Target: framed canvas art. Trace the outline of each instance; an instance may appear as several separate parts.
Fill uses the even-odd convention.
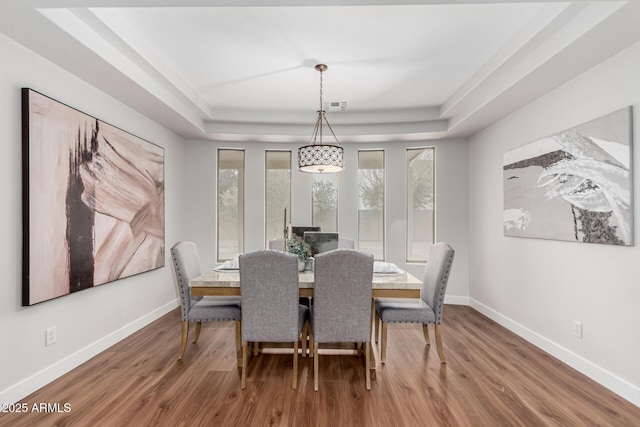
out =
[[[23,267],[22,304],[28,306],[164,266],[164,152],[162,148],[32,90],[22,88],[23,198]]]
[[[632,154],[632,107],[627,107],[567,130],[506,152],[503,159],[504,206],[503,215],[505,236],[526,237],[618,245],[633,245]]]

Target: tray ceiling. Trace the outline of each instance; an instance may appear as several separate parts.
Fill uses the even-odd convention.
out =
[[[533,2],[445,1],[329,1],[248,1],[142,0],[122,1],[8,0],[0,5],[1,32],[188,139],[302,141],[310,135],[318,107],[319,75],[314,66],[321,61],[330,67],[324,75],[324,101],[347,101],[347,110],[326,113],[341,141],[384,141],[468,136],[640,39],[640,6],[635,2],[607,1]]]

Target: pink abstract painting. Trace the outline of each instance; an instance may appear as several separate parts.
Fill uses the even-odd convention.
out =
[[[164,152],[162,148],[27,88],[22,90],[23,124],[23,305],[28,306],[164,266]]]

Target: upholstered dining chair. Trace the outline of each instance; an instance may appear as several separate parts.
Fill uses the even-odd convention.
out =
[[[374,256],[350,249],[338,249],[316,255],[314,262],[314,297],[311,315],[314,361],[314,390],[318,391],[319,373],[318,347],[323,343],[365,343],[365,369],[366,389],[370,390],[371,385],[370,374],[371,309],[373,269]]]
[[[197,245],[189,241],[182,241],[175,244],[171,249],[171,254],[180,296],[181,304],[182,334],[178,360],[182,360],[186,348],[190,323],[194,321],[196,325],[194,341],[196,343],[200,334],[202,322],[207,321],[236,321],[236,351],[240,351],[240,329],[241,315],[240,298],[234,297],[192,297],[188,281],[201,274],[200,258]]]
[[[269,240],[268,245],[268,249],[278,250],[285,251],[285,242],[283,237],[280,237]],[[311,302],[311,297],[299,297],[299,303],[304,305],[309,306]],[[254,347],[254,354],[257,350],[257,347]],[[306,346],[306,338],[303,342]]]
[[[301,334],[305,335],[309,317],[309,308],[298,303],[299,288],[298,279],[298,259],[296,255],[274,250],[264,250],[240,255],[239,263],[240,286],[242,305],[242,367],[241,388],[246,389],[247,373],[247,350],[249,342],[274,342],[293,343],[293,389],[297,389],[298,349]],[[303,357],[306,352],[306,340],[303,340]]]
[[[285,250],[285,245],[283,236],[278,238],[276,238],[269,240],[268,245],[268,249],[271,249],[283,251]]]
[[[338,242],[338,248],[341,249],[353,249],[355,248],[355,244],[354,240],[346,238],[339,237]]]
[[[381,363],[386,363],[387,329],[388,323],[421,323],[423,327],[423,333],[427,346],[430,346],[428,325],[433,323],[435,331],[437,350],[442,364],[446,363],[443,347],[441,325],[443,318],[443,307],[446,288],[454,257],[455,251],[449,244],[442,242],[433,244],[430,249],[423,279],[423,286],[420,299],[405,299],[401,300],[390,298],[380,298],[375,300],[375,320],[376,330],[375,334],[377,343],[380,332],[380,323],[382,324],[381,351]]]

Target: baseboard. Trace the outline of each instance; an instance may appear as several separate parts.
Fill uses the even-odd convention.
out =
[[[469,298],[470,297],[466,296],[445,295],[445,298],[444,302],[445,304],[458,305],[469,305]]]
[[[586,359],[518,323],[474,299],[470,297],[469,302],[471,307],[548,353],[627,400],[637,406],[640,406],[640,388],[619,377]]]
[[[0,402],[7,403],[15,403],[29,395],[100,353],[135,332],[146,326],[179,306],[179,301],[175,299],[98,340],[57,362],[47,367],[16,384],[0,392]]]

